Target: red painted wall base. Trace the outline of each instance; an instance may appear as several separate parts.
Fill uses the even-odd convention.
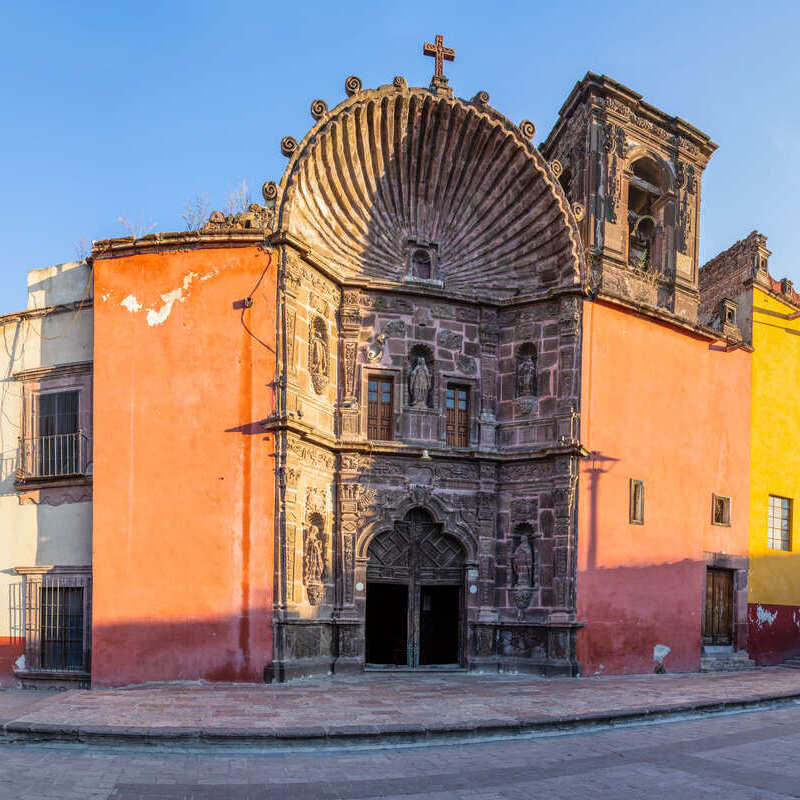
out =
[[[0,687],[5,688],[12,688],[20,685],[13,672],[14,664],[17,658],[24,653],[25,640],[20,638],[0,637]]]
[[[800,655],[800,606],[794,606],[750,603],[748,607],[748,649],[750,657],[760,665],[776,665],[793,656]]]

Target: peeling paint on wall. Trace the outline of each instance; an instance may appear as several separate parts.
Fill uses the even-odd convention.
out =
[[[191,284],[197,277],[201,281],[206,281],[216,276],[220,272],[216,269],[202,275],[192,272],[186,274],[180,287],[170,292],[160,295],[164,305],[157,309],[151,307],[147,309],[147,324],[152,327],[163,323],[169,317],[175,302],[184,302],[190,295]],[[129,294],[120,304],[130,312],[135,314],[144,307],[133,294]],[[102,295],[102,300],[107,300],[111,293]]]
[[[766,623],[771,626],[774,622],[778,615],[778,611],[771,612],[760,605],[758,605],[756,611],[757,623],[760,628]]]
[[[137,301],[136,297],[132,293],[125,298],[125,299],[121,301],[121,305],[126,308],[129,312],[134,313],[138,312],[142,308],[142,304]],[[110,295],[103,295],[104,301]]]
[[[793,611],[793,621],[795,625],[798,629],[800,632],[800,610],[795,610],[797,611]]]

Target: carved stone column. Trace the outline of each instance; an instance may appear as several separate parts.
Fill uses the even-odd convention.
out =
[[[498,316],[496,311],[483,308],[481,312],[480,334],[481,362],[480,376],[481,380],[480,392],[481,396],[481,408],[479,418],[479,448],[483,450],[493,450],[497,447],[496,434],[497,425],[496,418],[496,410],[497,352],[499,337]]]
[[[340,361],[342,368],[339,416],[339,436],[345,439],[350,439],[358,436],[360,417],[357,396],[357,373],[358,339],[360,328],[359,292],[355,290],[345,290],[342,294],[342,304],[340,310]]]

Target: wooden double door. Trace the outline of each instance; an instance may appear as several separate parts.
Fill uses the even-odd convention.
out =
[[[709,646],[725,646],[733,644],[734,603],[733,578],[733,571],[723,569],[707,568],[703,632],[703,644]]]
[[[366,645],[366,661],[369,666],[419,668],[459,666],[462,662],[463,598],[463,555],[459,542],[443,534],[440,528],[423,509],[413,509],[403,521],[395,524],[394,530],[376,538],[370,546],[367,573],[366,618],[365,623]]]

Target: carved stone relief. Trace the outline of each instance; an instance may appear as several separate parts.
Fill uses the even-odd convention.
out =
[[[327,328],[324,318],[318,316],[314,316],[309,327],[308,358],[308,367],[313,388],[317,394],[322,394],[328,385],[329,375],[329,358]]]

